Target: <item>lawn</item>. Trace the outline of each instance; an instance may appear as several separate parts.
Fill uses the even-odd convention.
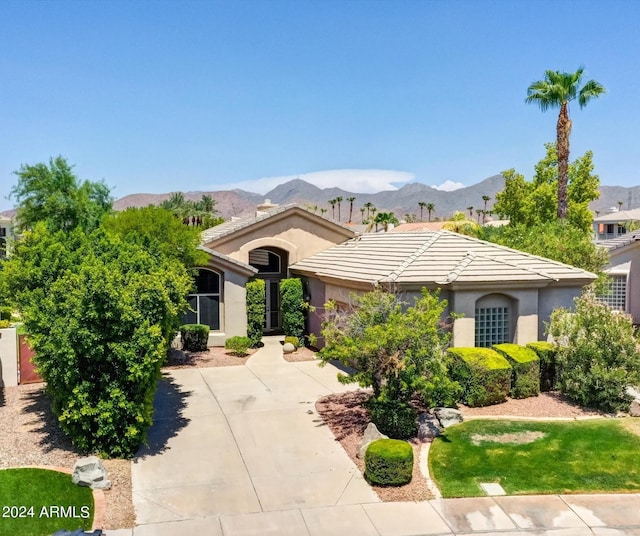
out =
[[[485,495],[478,483],[499,483],[509,495],[522,494],[619,492],[640,491],[640,465],[636,462],[640,451],[640,437],[631,431],[623,419],[560,422],[473,420],[448,428],[444,435],[434,440],[429,453],[429,471],[444,497],[467,497]]]
[[[80,528],[87,530],[92,527],[94,508],[92,492],[89,488],[76,486],[71,481],[71,475],[50,470],[25,468],[0,470],[0,536],[48,536],[61,529],[74,530]]]

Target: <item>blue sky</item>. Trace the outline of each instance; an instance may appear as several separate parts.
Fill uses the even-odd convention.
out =
[[[555,139],[556,111],[543,112],[524,102],[528,84],[543,77],[545,69],[572,71],[584,64],[587,78],[596,78],[609,92],[582,110],[573,105],[572,157],[591,149],[602,184],[640,185],[640,114],[637,99],[640,82],[640,1],[483,1],[338,0],[134,1],[2,0],[0,10],[0,210],[12,206],[5,197],[16,180],[13,171],[60,154],[68,159],[81,179],[105,180],[117,198],[133,192],[167,192],[240,187],[260,192],[289,177],[302,176],[322,186],[338,185],[354,191],[375,190],[415,180],[434,186],[448,181],[469,185],[513,166],[530,178],[535,163],[544,155],[544,143]],[[329,170],[373,170],[377,172],[320,173]]]

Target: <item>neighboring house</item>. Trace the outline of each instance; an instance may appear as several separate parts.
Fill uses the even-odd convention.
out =
[[[268,200],[252,215],[233,219],[203,232],[201,248],[211,254],[207,266],[199,267],[196,279],[196,292],[188,297],[193,311],[185,315],[185,322],[207,323],[211,329],[209,340],[211,346],[223,345],[226,339],[235,335],[246,335],[246,282],[252,277],[264,278],[266,285],[266,314],[265,334],[281,331],[281,320],[279,284],[282,279],[289,277],[289,265],[358,235],[348,227],[329,220],[295,204],[280,206],[271,204]]]
[[[463,316],[453,320],[453,345],[487,347],[497,343],[510,342],[524,344],[545,338],[545,324],[555,308],[572,306],[582,287],[597,279],[594,274],[557,262],[451,232],[439,232],[367,234],[328,249],[291,265],[291,272],[306,279],[311,303],[316,308],[309,321],[310,332],[319,333],[324,303],[331,299],[346,306],[353,291],[367,291],[380,287],[404,293],[408,299],[419,294],[422,288],[441,290],[441,297],[448,300],[448,311]]]
[[[640,231],[633,231],[610,239],[598,241],[597,245],[606,248],[609,254],[609,262],[604,271],[609,275],[609,288],[599,296],[601,300],[606,303],[614,310],[622,311],[631,315],[634,324],[640,324]]]
[[[596,242],[599,242],[616,238],[629,232],[640,224],[640,208],[635,209],[620,211],[614,209],[610,212],[604,215],[595,217],[593,221],[594,234]]]
[[[9,248],[11,241],[14,237],[13,232],[13,223],[11,218],[6,216],[0,216],[0,258],[5,258],[9,252]]]
[[[290,276],[303,278],[307,297],[316,310],[309,313],[308,326],[311,332],[320,335],[323,307],[329,299],[347,304],[351,292],[381,287],[406,293],[408,297],[417,296],[422,288],[441,289],[441,296],[449,301],[448,312],[464,315],[453,322],[453,345],[458,346],[484,346],[504,342],[526,343],[544,338],[544,325],[555,308],[572,306],[573,298],[579,295],[582,287],[595,279],[595,275],[573,267],[447,231],[369,233],[360,236],[350,227],[330,220],[298,205],[277,206],[266,202],[253,215],[234,219],[202,232],[202,248],[209,253],[209,263],[200,267],[196,281],[197,291],[189,297],[193,311],[187,314],[186,321],[205,323],[211,327],[209,345],[222,345],[229,336],[246,334],[246,282],[252,277],[264,278],[266,285],[266,309],[265,333],[277,333],[281,328],[279,285],[282,279]]]

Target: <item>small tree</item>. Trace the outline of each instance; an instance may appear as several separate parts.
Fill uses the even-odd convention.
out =
[[[247,282],[246,286],[247,330],[247,335],[251,342],[251,346],[255,347],[259,345],[261,341],[263,333],[266,315],[265,296],[265,282],[261,279],[256,279],[251,281]]]
[[[346,365],[356,369],[352,374],[339,374],[339,380],[344,383],[358,383],[363,387],[372,387],[375,400],[407,402],[415,394],[419,394],[428,405],[450,405],[454,403],[459,391],[459,385],[449,379],[444,353],[451,335],[443,328],[441,319],[448,302],[439,299],[439,295],[423,289],[421,297],[410,307],[395,294],[379,290],[351,296],[351,307],[341,311],[333,301],[326,304],[327,317],[322,328],[326,344],[320,353],[322,360],[336,359]]]
[[[302,281],[298,278],[283,279],[280,284],[281,305],[282,313],[282,325],[285,336],[301,338],[305,330],[305,306]]]
[[[557,361],[559,369],[558,385],[561,391],[574,401],[583,406],[596,408],[610,412],[628,409],[631,401],[625,390],[629,385],[637,386],[640,379],[640,353],[630,317],[626,315],[610,310],[608,306],[598,301],[592,292],[588,292],[575,300],[575,313],[562,308],[552,313],[549,331],[557,342]]]

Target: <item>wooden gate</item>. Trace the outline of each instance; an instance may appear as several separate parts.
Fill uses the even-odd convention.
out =
[[[35,365],[30,361],[34,354],[34,352],[28,344],[26,335],[19,335],[19,383],[21,384],[38,383],[43,381],[36,371]]]

